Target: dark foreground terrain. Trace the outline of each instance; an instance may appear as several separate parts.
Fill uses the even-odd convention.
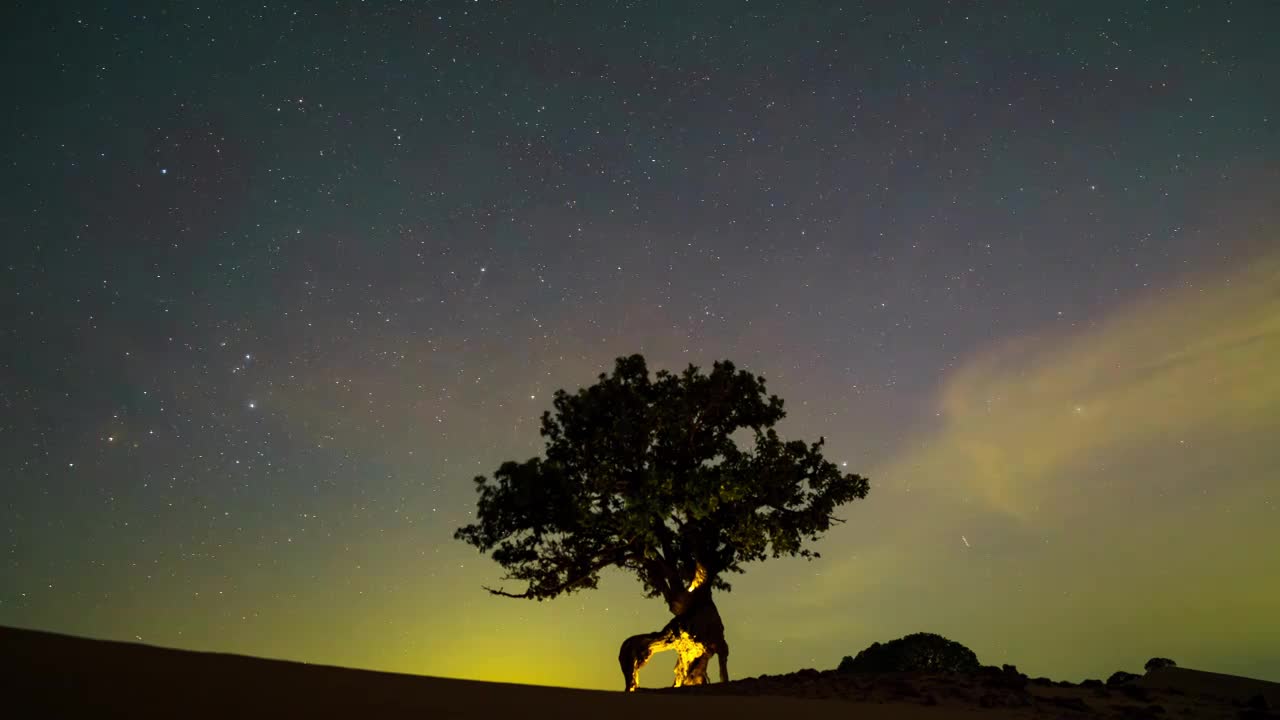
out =
[[[595,717],[617,720],[688,717],[751,719],[760,718],[865,718],[871,720],[973,718],[1280,718],[1266,708],[1280,706],[1280,684],[1174,668],[1158,670],[1126,686],[1102,687],[1031,681],[1013,671],[960,676],[914,674],[861,676],[812,671],[686,689],[625,693],[478,682],[365,671],[220,654],[190,652],[0,627],[0,718],[87,717],[173,718],[322,717],[508,718],[514,720]]]
[[[874,704],[914,704],[926,707],[943,707],[997,713],[1014,710],[1012,717],[1045,718],[1120,718],[1140,719],[1175,718],[1258,720],[1280,720],[1280,684],[1227,675],[1173,667],[1159,669],[1123,682],[1105,683],[1098,679],[1075,683],[1040,678],[1030,679],[1010,665],[972,674],[895,673],[891,674],[846,674],[835,671],[806,670],[781,676],[768,676],[681,690],[686,695],[780,696]]]

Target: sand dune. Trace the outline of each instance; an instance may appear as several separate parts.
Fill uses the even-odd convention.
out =
[[[1280,708],[1280,683],[1276,683],[1230,675],[1175,667],[1159,669],[1146,674],[1137,684],[1156,691],[1164,690],[1208,697],[1217,697],[1225,700],[1246,702],[1255,696],[1262,696],[1272,708]]]
[[[303,717],[517,718],[523,720],[546,718],[606,717],[617,720],[689,717],[782,718],[825,718],[849,712],[847,703],[772,697],[699,697],[677,692],[624,693],[482,682],[357,670],[232,655],[174,650],[138,644],[84,639],[36,631],[0,628],[3,676],[12,689],[5,693],[8,706],[38,710],[22,717]],[[955,718],[938,708],[907,707],[908,714],[886,706],[870,706],[861,718]]]
[[[0,677],[4,677],[3,717],[164,717],[168,718],[319,717],[511,718],[521,720],[588,717],[615,720],[666,718],[843,718],[890,719],[1152,717],[1238,718],[1243,712],[1256,719],[1277,716],[1244,708],[1241,699],[1261,693],[1274,702],[1279,684],[1185,670],[1148,675],[1149,687],[1124,693],[1090,688],[1028,685],[1024,691],[995,678],[914,675],[853,677],[813,671],[704,687],[635,693],[612,692],[481,682],[356,670],[231,655],[173,650],[137,644],[84,639],[49,633],[0,627]]]

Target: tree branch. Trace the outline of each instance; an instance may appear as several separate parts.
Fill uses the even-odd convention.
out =
[[[483,589],[491,594],[506,597],[513,598],[526,599],[536,597],[527,590],[524,593],[516,594],[506,592],[500,588],[496,590],[487,586],[482,585],[482,590]]]
[[[574,586],[583,582],[599,571],[617,562],[617,558],[611,557],[615,553],[625,549],[635,542],[637,536],[634,536],[622,544],[601,551],[596,555],[602,555],[606,558],[599,561],[590,568],[585,574],[556,586],[550,589],[536,592],[532,584],[522,593],[517,594],[505,592],[502,588],[494,589],[481,585],[482,588],[491,594],[510,598],[525,599],[548,597],[554,597]]]

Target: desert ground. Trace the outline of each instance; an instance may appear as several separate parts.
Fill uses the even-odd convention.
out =
[[[611,720],[666,718],[865,718],[869,720],[973,718],[1184,718],[1280,719],[1280,684],[1180,668],[1162,668],[1128,684],[1108,687],[1030,679],[1010,668],[971,675],[853,675],[811,670],[699,687],[626,693],[482,682],[366,671],[214,653],[193,652],[0,627],[0,667],[5,705],[0,710],[5,718],[84,717],[175,718],[319,717],[514,718],[528,720],[607,716]]]

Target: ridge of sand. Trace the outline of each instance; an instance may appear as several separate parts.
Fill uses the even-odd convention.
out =
[[[177,650],[125,642],[87,639],[39,631],[0,627],[0,672],[4,701],[0,717],[348,717],[511,718],[515,720],[592,717],[626,720],[643,718],[830,719],[856,717],[868,720],[932,720],[988,718],[1184,718],[1268,720],[1280,718],[1263,707],[1248,708],[1246,699],[1261,695],[1272,708],[1280,704],[1280,684],[1178,668],[1153,672],[1130,688],[1104,688],[1031,681],[1016,672],[951,676],[917,673],[860,676],[810,670],[701,687],[633,693],[485,682],[352,669],[226,654]]]

